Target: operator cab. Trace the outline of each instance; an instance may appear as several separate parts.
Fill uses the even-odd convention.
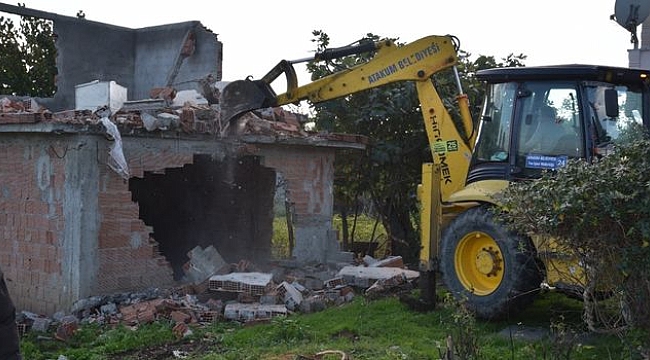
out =
[[[639,133],[640,129],[650,127],[650,94],[648,89],[650,72],[645,70],[591,65],[560,65],[556,66],[499,68],[477,71],[477,79],[487,82],[487,90],[475,149],[467,183],[483,180],[502,179],[513,180],[539,177],[542,171],[556,169],[565,165],[569,158],[585,158],[589,160],[604,153],[614,143],[627,140],[626,134]]]

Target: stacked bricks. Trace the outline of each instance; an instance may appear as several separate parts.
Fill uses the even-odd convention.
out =
[[[12,139],[5,139],[0,146],[0,168],[4,169],[0,174],[0,267],[3,271],[14,302],[39,312],[49,312],[54,310],[59,302],[59,283],[61,279],[61,246],[64,217],[63,212],[63,199],[57,195],[62,193],[65,179],[64,160],[55,155],[62,149],[54,144],[48,144],[40,139],[35,139],[28,147],[27,143]]]

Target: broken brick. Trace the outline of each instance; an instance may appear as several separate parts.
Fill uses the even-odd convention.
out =
[[[183,106],[180,116],[180,126],[183,131],[187,133],[192,133],[195,129],[194,130],[195,116],[196,118],[195,112],[192,108],[188,106]]]
[[[192,316],[188,314],[181,311],[171,311],[170,316],[171,320],[176,323],[188,323],[192,320]]]
[[[177,338],[181,338],[186,337],[192,334],[192,332],[188,325],[184,323],[180,322],[181,323],[177,323],[173,328],[172,331]]]
[[[123,321],[130,325],[142,324],[147,323],[153,322],[156,318],[157,311],[157,306],[163,305],[164,300],[160,299],[155,299],[149,301],[138,303],[131,305],[123,307],[119,310],[122,316]]]
[[[36,123],[41,121],[42,117],[40,113],[0,113],[0,123],[6,124],[15,123]]]
[[[75,316],[67,316],[62,319],[61,324],[57,327],[56,331],[55,336],[58,340],[66,341],[72,337],[77,329],[79,325],[78,320]]]

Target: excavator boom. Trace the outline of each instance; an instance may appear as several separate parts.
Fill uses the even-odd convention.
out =
[[[392,40],[386,40],[334,49],[328,49],[315,55],[313,59],[304,59],[296,61],[282,60],[260,80],[245,79],[229,83],[223,90],[220,101],[223,122],[230,121],[247,111],[274,106],[279,106],[307,100],[316,103],[348,95],[357,92],[399,81],[428,81],[433,74],[457,64],[457,40],[451,36],[429,36],[399,47]],[[371,51],[377,51],[370,61],[316,80],[306,85],[298,87],[293,64],[303,61],[321,61]],[[277,95],[270,86],[283,72],[286,76],[287,92]]]

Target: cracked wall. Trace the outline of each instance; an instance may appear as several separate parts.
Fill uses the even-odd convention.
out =
[[[10,290],[18,308],[46,314],[68,309],[78,299],[96,295],[154,287],[174,286],[182,283],[182,266],[189,260],[187,253],[196,246],[214,246],[229,264],[248,259],[261,267],[272,260],[273,203],[277,172],[285,178],[287,196],[294,206],[295,257],[302,262],[331,260],[338,254],[338,245],[331,229],[331,211],[332,171],[335,149],[325,147],[228,144],[206,140],[156,139],[124,136],[124,152],[132,176],[127,180],[108,167],[110,140],[93,134],[0,133],[0,168],[13,170],[0,172],[0,259]]]

